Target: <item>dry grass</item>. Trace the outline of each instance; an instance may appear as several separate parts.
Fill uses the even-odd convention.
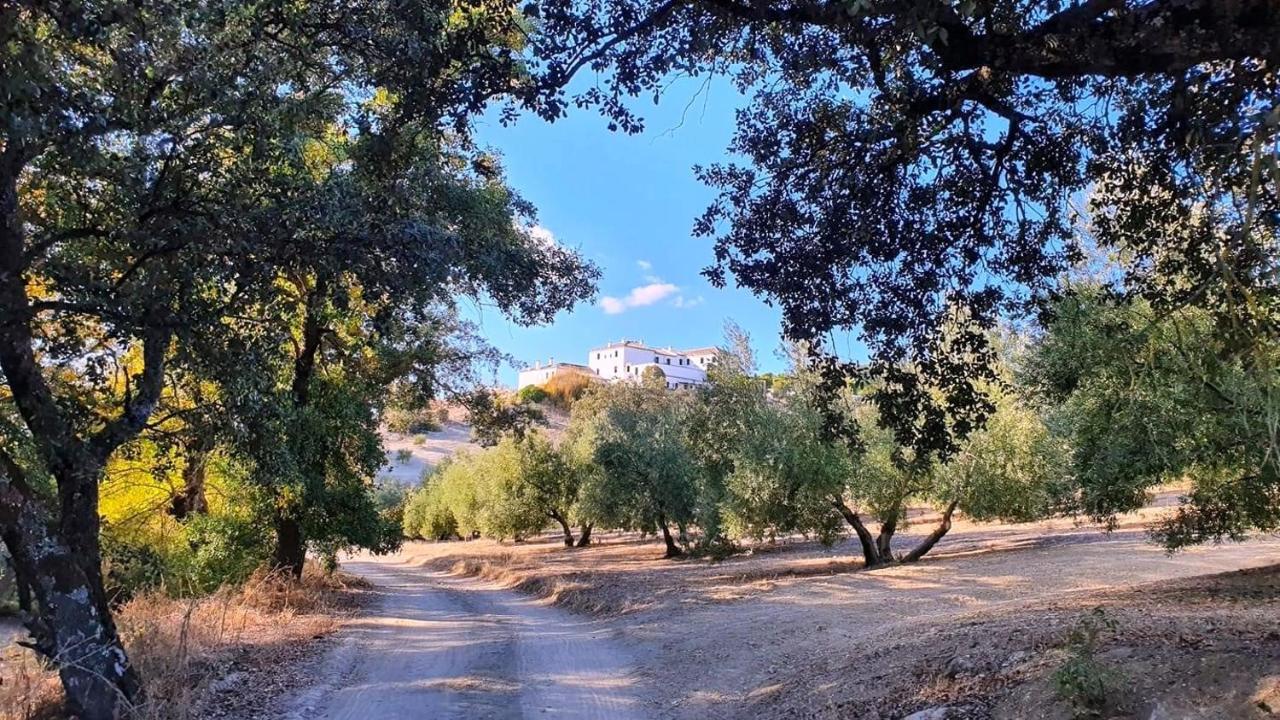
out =
[[[146,703],[135,710],[134,720],[188,720],[201,717],[205,699],[233,665],[243,666],[257,660],[268,666],[273,652],[328,635],[355,605],[350,589],[367,587],[363,580],[343,573],[327,575],[309,566],[301,582],[294,582],[262,571],[240,588],[226,588],[203,598],[177,599],[155,592],[136,597],[118,609],[115,617],[130,658],[144,681]],[[0,673],[0,720],[33,720],[60,717],[61,691],[55,670],[26,649],[16,645],[6,648]]]

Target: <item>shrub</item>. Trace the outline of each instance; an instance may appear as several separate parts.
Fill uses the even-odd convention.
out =
[[[1109,691],[1117,686],[1117,678],[1115,672],[1100,662],[1096,656],[1100,637],[1103,632],[1112,631],[1116,628],[1115,620],[1106,616],[1102,608],[1095,608],[1090,615],[1081,619],[1068,638],[1068,659],[1054,674],[1053,679],[1059,697],[1071,704],[1076,718],[1087,718],[1100,717],[1107,704]]]
[[[582,373],[562,372],[551,377],[543,386],[550,402],[560,408],[568,409],[596,382]]]
[[[171,568],[162,552],[150,544],[117,532],[109,524],[102,529],[102,555],[104,584],[107,595],[113,604],[126,602],[136,595],[161,588]]]
[[[418,435],[436,431],[440,429],[441,425],[437,414],[426,408],[422,409],[409,410],[393,408],[387,410],[384,417],[387,429],[395,433],[407,435]]]
[[[458,537],[458,522],[446,503],[442,488],[439,482],[430,482],[409,495],[405,503],[403,518],[403,524],[405,535],[412,538],[440,541],[449,540]]]
[[[537,385],[530,385],[519,390],[517,395],[520,402],[525,403],[537,404],[542,403],[548,400],[549,396],[548,392],[542,387]]]
[[[187,539],[191,552],[187,557],[182,592],[197,594],[211,592],[224,584],[237,585],[245,581],[257,570],[264,565],[270,554],[271,537],[261,522],[256,522],[253,518],[224,515],[200,515],[190,518],[186,524]]]

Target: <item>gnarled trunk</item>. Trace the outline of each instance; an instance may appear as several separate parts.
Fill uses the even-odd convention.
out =
[[[27,617],[27,626],[38,650],[56,662],[71,711],[84,720],[113,720],[126,714],[141,698],[141,684],[126,655],[107,609],[99,565],[94,573],[86,573],[82,549],[72,547],[53,526],[43,505],[33,496],[16,464],[6,457],[0,463],[0,527],[4,528],[3,540],[13,560],[20,585],[28,583],[34,598],[34,611]],[[92,561],[98,562],[97,552],[90,553]]]
[[[677,545],[664,517],[659,517],[659,523],[666,548],[664,557],[668,559],[678,557],[684,554],[678,545]]]
[[[593,525],[589,523],[583,525],[577,542],[576,546],[580,548],[585,547],[591,544],[591,536]]]
[[[575,540],[570,526],[566,519],[557,511],[552,510],[547,513],[553,519],[561,526],[563,535],[563,541],[566,548],[573,548],[575,545]]]
[[[930,534],[908,553],[903,558],[903,562],[913,562],[918,560],[931,550],[934,546],[951,528],[953,515],[958,505],[958,500],[953,500],[947,507],[939,524]]]
[[[305,564],[306,548],[303,531],[300,522],[296,519],[277,512],[274,522],[276,540],[273,556],[273,566],[276,570],[287,573],[290,577],[297,579],[301,578]]]
[[[846,521],[854,530],[859,540],[864,558],[864,567],[873,568],[883,564],[876,540],[858,514],[839,497],[833,497],[831,501],[833,505]]]
[[[118,414],[86,435],[64,416],[61,403],[44,376],[31,323],[34,314],[26,277],[29,259],[24,223],[19,212],[17,181],[31,150],[13,140],[0,155],[0,365],[13,404],[24,423],[46,469],[57,481],[58,504],[55,518],[32,492],[18,463],[0,447],[0,533],[31,588],[36,612],[28,626],[41,649],[57,664],[70,708],[83,720],[109,720],[127,713],[142,697],[141,685],[117,635],[103,585],[99,531],[98,488],[108,458],[119,446],[137,436],[158,404],[163,390],[165,363],[172,337],[171,326],[161,321],[165,309],[154,307],[157,322],[148,322],[135,328],[142,340],[142,372],[136,376]]]
[[[896,531],[899,518],[902,513],[900,508],[894,507],[888,515],[888,519],[882,522],[876,540],[876,545],[881,564],[889,564],[894,562],[892,550],[892,539]]]

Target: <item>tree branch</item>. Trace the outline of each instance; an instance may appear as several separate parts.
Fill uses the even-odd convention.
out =
[[[163,327],[147,329],[144,337],[143,354],[143,371],[134,391],[127,397],[122,413],[94,435],[90,442],[96,456],[101,463],[120,445],[129,440],[142,430],[158,404],[164,387],[164,368],[173,331]]]

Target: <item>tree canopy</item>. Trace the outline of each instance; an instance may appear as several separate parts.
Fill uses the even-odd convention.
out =
[[[374,521],[368,477],[380,462],[375,422],[394,379],[429,393],[449,356],[454,303],[465,296],[493,304],[519,323],[538,323],[591,294],[598,270],[575,252],[532,236],[533,209],[506,186],[497,160],[472,143],[469,119],[496,99],[538,108],[540,90],[520,60],[527,19],[508,2],[469,4],[466,13],[434,2],[354,2],[5,4],[0,13],[0,349],[7,419],[0,456],[0,512],[5,544],[37,596],[30,626],[41,650],[58,661],[72,709],[83,718],[109,718],[139,698],[137,679],[116,637],[101,572],[99,486],[113,452],[191,408],[167,407],[169,379],[184,377],[214,383],[208,398],[235,427],[233,444],[258,467],[277,530],[277,561],[297,572],[307,543],[381,545],[375,524],[340,525],[347,516]],[[45,477],[52,478],[56,501],[40,492]]]
[[[1095,240],[1107,246],[1125,245],[1134,258],[1125,271],[1129,291],[1225,311],[1232,293],[1259,292],[1274,303],[1275,285],[1262,279],[1277,258],[1272,236],[1280,208],[1274,143],[1280,115],[1274,66],[1280,56],[1280,9],[1265,0],[1146,0],[1129,2],[996,0],[951,3],[934,0],[607,0],[545,0],[536,4],[539,31],[532,40],[540,74],[555,78],[590,68],[603,74],[573,100],[598,107],[626,132],[643,126],[630,98],[662,94],[671,76],[724,74],[746,94],[727,162],[698,169],[698,175],[719,194],[695,226],[696,234],[715,240],[716,261],[706,274],[718,285],[732,280],[780,305],[786,335],[823,349],[832,332],[854,331],[872,351],[870,363],[830,362],[832,388],[849,375],[880,379],[881,415],[907,445],[948,452],[993,409],[977,385],[993,379],[995,357],[985,334],[1003,315],[1025,313],[1052,293],[1058,275],[1080,257],[1076,221],[1082,208],[1093,214]]]

